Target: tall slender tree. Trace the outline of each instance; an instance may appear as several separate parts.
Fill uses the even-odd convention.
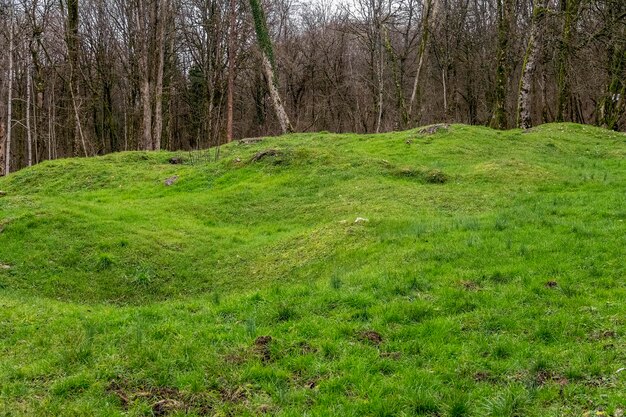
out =
[[[231,142],[233,138],[234,100],[235,78],[236,39],[236,0],[229,0],[229,17],[228,40],[228,57],[227,104],[226,139],[227,142]]]
[[[601,99],[599,113],[600,125],[605,128],[617,130],[619,127],[619,120],[626,114],[626,3],[619,1],[610,3],[609,16],[607,24],[607,30],[609,34],[606,44],[608,61],[607,82],[606,95]]]
[[[557,70],[556,68],[557,80],[556,121],[561,122],[565,120],[565,114],[570,96],[570,63],[572,51],[572,43],[575,29],[579,16],[579,12],[582,0],[560,0],[559,9],[560,7],[560,15],[562,22],[562,27],[557,54]]]
[[[14,15],[13,6],[10,6],[9,17],[9,39],[8,58],[9,62],[8,67],[7,106],[7,116],[6,133],[5,146],[4,175],[9,175],[11,167],[11,156],[12,134],[12,118],[13,84],[14,46]]]
[[[522,70],[518,95],[518,100],[517,123],[518,127],[525,129],[532,127],[532,87],[534,74],[537,66],[537,61],[543,46],[542,41],[542,36],[543,20],[546,12],[547,0],[534,0],[530,33],[524,58],[522,65]]]
[[[496,64],[496,75],[494,91],[494,102],[491,123],[491,127],[498,129],[506,129],[508,124],[507,121],[507,90],[509,79],[509,65],[508,63],[511,31],[511,20],[515,3],[515,0],[497,0],[497,41]]]
[[[272,43],[267,26],[266,16],[259,0],[250,0],[250,4],[259,48],[261,55],[262,67],[272,102],[283,134],[289,133],[293,132],[293,128],[284,107],[278,88],[278,79],[275,60]]]
[[[424,5],[422,21],[421,36],[417,57],[417,68],[408,109],[408,114],[413,118],[413,110],[416,103],[419,107],[419,88],[427,50],[431,28],[430,26],[431,16],[433,13],[433,2],[436,2],[435,5],[438,9],[439,0],[426,0]]]

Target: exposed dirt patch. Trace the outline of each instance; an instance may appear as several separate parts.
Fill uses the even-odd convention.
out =
[[[283,155],[282,151],[275,149],[267,149],[257,153],[251,160],[251,162],[258,162],[266,158],[271,157],[277,157]]]
[[[537,372],[534,378],[535,385],[542,386],[544,385],[553,378],[550,372],[545,370],[540,370],[542,371]]]
[[[304,387],[308,389],[315,389],[318,385],[318,380],[316,379],[311,379],[304,384]]]
[[[303,341],[299,343],[298,344],[298,348],[301,354],[305,355],[306,354],[316,353],[318,350],[310,345],[307,341]]]
[[[322,377],[318,376],[311,377],[310,375],[303,375],[303,371],[297,369],[292,376],[292,384],[297,387],[303,387],[307,389],[314,389],[318,387],[319,383],[322,379]]]
[[[128,410],[134,401],[143,401],[150,402],[153,416],[165,416],[176,413],[194,413],[200,415],[210,415],[213,410],[208,397],[196,394],[192,395],[171,387],[153,387],[145,386],[135,387],[124,380],[112,380],[106,388],[107,393],[116,396],[120,401],[121,405],[124,410]]]
[[[180,411],[184,409],[184,404],[179,401],[172,399],[165,399],[159,401],[152,405],[152,411],[155,416],[165,416]]]
[[[246,352],[242,352],[238,351],[236,352],[231,352],[225,355],[224,357],[224,361],[229,364],[238,365],[240,365],[246,362],[248,358],[247,357]]]
[[[248,394],[245,388],[241,387],[235,387],[231,388],[222,388],[220,391],[220,397],[223,402],[234,403],[242,403],[246,401],[248,397]]]
[[[555,281],[549,281],[545,283],[545,287],[548,288],[554,288],[558,287],[558,283]]]
[[[482,371],[478,371],[480,372],[476,372],[473,376],[474,381],[477,382],[493,382],[494,379],[490,373]]]
[[[611,377],[599,376],[594,377],[588,377],[583,380],[585,386],[598,388],[605,387],[616,387],[615,379]]]
[[[533,383],[534,382],[536,386],[542,386],[548,383],[555,383],[559,385],[564,386],[569,384],[569,380],[565,377],[561,375],[552,372],[548,370],[540,370],[535,373],[534,379]]]
[[[371,331],[367,331],[361,332],[358,336],[359,340],[369,342],[375,345],[379,345],[383,342],[383,338],[378,332],[369,330]]]
[[[254,345],[254,350],[256,354],[260,357],[263,362],[267,362],[271,361],[272,357],[271,352],[270,345],[274,339],[270,336],[260,336],[255,340]]]
[[[593,341],[597,341],[617,338],[617,334],[615,331],[611,330],[606,330],[602,331],[598,331],[591,334],[589,338]],[[0,268],[1,270],[1,265]]]
[[[461,280],[459,284],[464,290],[469,291],[478,291],[481,289],[480,285],[472,281]]]

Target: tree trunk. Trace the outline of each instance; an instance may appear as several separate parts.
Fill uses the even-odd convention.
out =
[[[74,137],[73,146],[75,155],[79,154],[81,147],[85,156],[88,156],[85,140],[82,129],[80,118],[78,98],[79,92],[78,73],[79,75],[79,46],[78,42],[79,36],[79,0],[67,0],[66,45],[67,43],[69,71],[68,83],[74,119],[73,123]]]
[[[392,73],[395,87],[397,103],[397,110],[399,114],[399,128],[404,129],[408,126],[409,120],[409,114],[406,107],[406,103],[400,70],[397,56],[391,44],[391,41],[388,29],[385,28],[384,32],[385,38],[385,48],[391,62]]]
[[[538,57],[542,47],[542,30],[543,18],[545,14],[547,5],[547,0],[535,0],[533,7],[533,15],[531,25],[531,29],[523,64],[518,97],[518,108],[517,123],[519,128],[524,129],[529,129],[532,125],[532,97],[531,93],[534,73],[536,68]]]
[[[31,99],[32,95],[31,93],[32,89],[31,82],[31,68],[28,51],[26,54],[26,119],[27,148],[27,163],[30,168],[33,164],[33,151],[32,142],[31,119]]]
[[[169,18],[169,2],[166,0],[160,0],[156,2],[158,9],[156,15],[158,20],[157,25],[156,54],[157,52],[157,70],[154,97],[155,101],[154,112],[154,123],[153,140],[151,150],[161,150],[161,142],[163,127],[163,89],[165,57],[165,35],[166,25]]]
[[[152,126],[153,122],[152,117],[152,92],[150,78],[149,53],[149,37],[147,24],[145,23],[146,15],[148,11],[143,0],[139,0],[134,11],[136,51],[139,75],[140,79],[139,84],[139,92],[141,105],[142,129],[141,149],[146,150],[153,150],[153,145]]]
[[[608,65],[608,82],[605,96],[600,103],[599,116],[600,125],[605,128],[614,130],[618,130],[620,120],[626,111],[626,82],[625,78],[626,66],[626,29],[623,23],[620,25],[618,16],[622,16],[626,15],[626,4],[615,5],[611,10],[611,38],[607,45],[609,62]]]
[[[14,26],[13,19],[13,9],[11,6],[11,12],[9,28],[9,43],[8,56],[9,60],[8,75],[8,84],[7,88],[8,92],[7,105],[7,119],[6,134],[5,147],[4,170],[4,175],[9,175],[10,173],[12,129],[12,115],[13,71],[13,55],[14,37],[13,30]]]
[[[507,129],[507,113],[506,109],[507,89],[509,74],[508,64],[507,61],[509,53],[510,22],[512,5],[514,0],[497,0],[497,33],[498,43],[496,60],[497,60],[494,108],[492,114],[491,127],[497,129]]]
[[[226,133],[226,142],[229,143],[233,140],[233,129],[234,107],[234,90],[235,52],[236,32],[235,34],[236,26],[236,13],[235,0],[229,0],[229,20],[228,43],[228,73],[227,110]]]
[[[5,133],[6,135],[5,122],[2,120],[0,120],[0,176],[4,176],[5,164],[5,144],[6,140]]]
[[[416,76],[415,77],[411,96],[408,109],[408,114],[413,118],[413,109],[415,104],[418,104],[419,84],[428,44],[430,30],[430,26],[429,24],[433,6],[433,1],[439,1],[437,0],[427,0],[425,7],[424,15],[422,23],[422,31],[420,44],[418,52],[418,59]]]
[[[253,15],[257,40],[261,53],[262,66],[265,77],[272,102],[283,134],[292,133],[293,129],[287,114],[284,108],[278,89],[278,85],[272,45],[267,26],[265,15],[259,0],[250,0],[250,3]]]
[[[580,0],[561,0],[560,9],[563,16],[563,28],[557,55],[557,101],[556,122],[563,122],[565,119],[565,112],[570,93],[569,78],[569,67],[571,46],[572,32],[577,19]]]
[[[378,17],[376,22],[377,28],[377,44],[378,64],[377,75],[377,91],[378,95],[377,106],[377,112],[376,133],[380,133],[382,125],[382,121],[384,108],[384,61],[382,33],[382,28],[380,22]]]
[[[233,141],[233,123],[235,79],[235,35],[236,13],[237,13],[235,0],[230,0],[229,3],[228,54],[228,96],[226,99],[226,142],[229,143]]]

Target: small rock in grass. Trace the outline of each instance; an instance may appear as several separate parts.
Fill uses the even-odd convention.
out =
[[[432,135],[440,131],[441,130],[445,130],[449,129],[450,125],[448,124],[437,124],[435,125],[429,126],[422,128],[418,130],[418,134],[423,135]]]
[[[171,186],[177,182],[179,178],[178,176],[174,176],[165,180],[165,183],[164,181],[165,186]]]
[[[258,138],[247,138],[239,140],[239,144],[244,145],[249,145],[258,143],[263,141],[265,139],[261,137],[256,137]]]
[[[6,264],[0,263],[0,270],[7,270],[11,269],[11,266]]]
[[[357,224],[364,224],[369,222],[370,221],[366,218],[358,217],[355,221],[354,223]]]
[[[7,195],[7,194],[5,191],[1,191],[0,189],[0,197],[3,197]]]

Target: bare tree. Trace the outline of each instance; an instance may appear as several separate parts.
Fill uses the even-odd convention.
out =
[[[270,0],[230,0],[15,0],[0,3],[0,49],[7,51],[0,60],[3,87],[0,91],[0,167],[12,171],[49,159],[140,149],[199,149],[218,145],[235,137],[266,135],[291,131],[293,122],[299,131],[380,132],[443,121],[506,127],[556,121],[591,122],[613,129],[626,130],[626,63],[624,59],[626,18],[623,0],[347,0],[343,6],[332,1]]]
[[[537,62],[542,45],[542,28],[547,6],[547,0],[534,0],[533,7],[531,28],[521,73],[518,97],[518,107],[517,124],[519,128],[526,129],[532,127],[532,107],[531,109],[532,98],[531,93],[533,81],[533,77],[537,66]]]
[[[228,41],[228,80],[227,103],[226,139],[227,142],[231,142],[233,138],[234,100],[235,78],[236,39],[236,0],[229,0],[229,18]]]
[[[496,69],[496,77],[494,89],[494,105],[491,126],[498,129],[505,129],[507,126],[507,111],[506,107],[507,93],[507,88],[509,80],[509,63],[508,65],[511,22],[513,14],[515,0],[496,0],[497,6],[497,37],[498,41],[496,57],[497,64]]]
[[[14,11],[12,6],[10,6],[9,27],[8,62],[9,61],[8,67],[7,106],[7,113],[6,136],[4,150],[5,150],[4,165],[4,175],[9,175],[11,171],[11,156],[12,134],[12,124],[13,120],[12,115],[13,87],[13,75],[14,59],[13,55],[14,51]]]
[[[278,80],[276,70],[276,66],[272,43],[269,34],[265,14],[259,0],[250,0],[250,4],[254,21],[256,34],[260,52],[263,70],[276,115],[280,124],[283,134],[289,133],[293,132],[293,128],[284,108],[282,100],[278,90]]]
[[[600,103],[599,115],[600,123],[605,128],[619,130],[619,121],[625,116],[626,110],[626,3],[619,1],[610,2],[606,29],[608,33],[608,39],[606,43],[607,51],[608,69],[607,73],[608,77],[606,92]]]
[[[431,15],[434,15],[432,20],[436,21],[437,13],[433,13],[433,9],[438,12],[439,8],[439,0],[426,0],[423,12],[421,35],[420,45],[417,56],[417,68],[410,100],[408,111],[409,115],[413,116],[413,109],[418,99],[419,87],[427,49],[428,45],[430,30]],[[435,7],[433,8],[433,3],[435,4]]]

